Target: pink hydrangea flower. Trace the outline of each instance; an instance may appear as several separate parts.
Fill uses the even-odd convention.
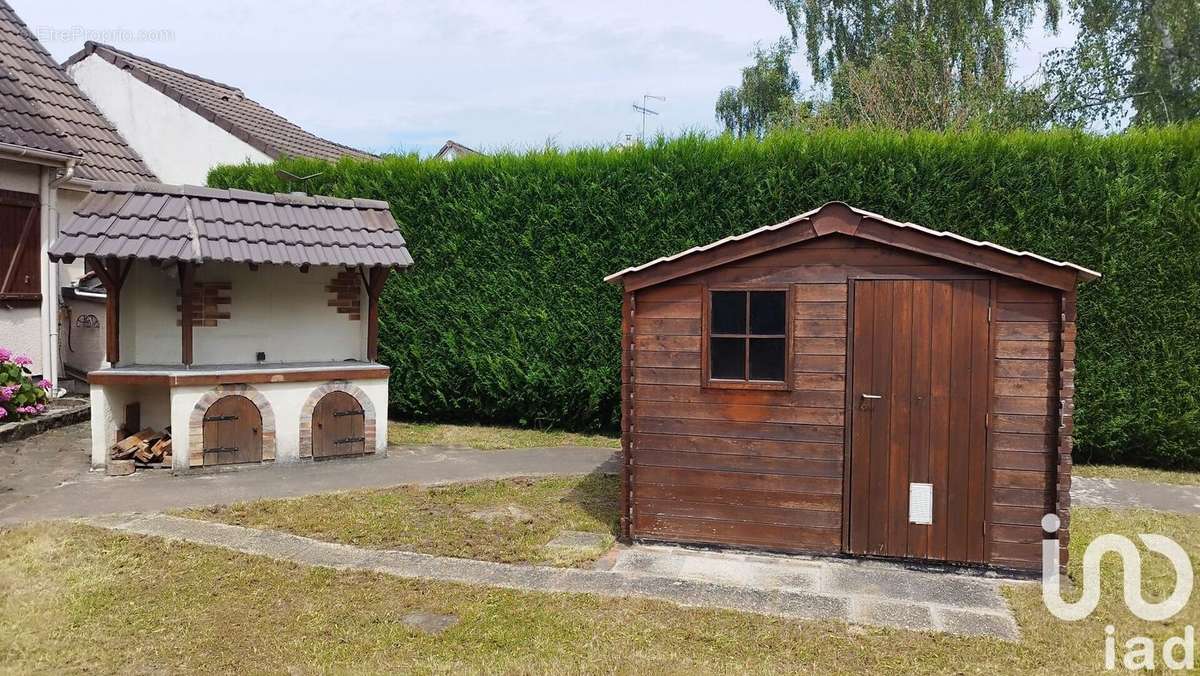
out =
[[[8,349],[4,348],[0,348],[0,362],[5,362],[9,361],[12,357],[12,352]]]
[[[16,388],[9,386],[2,386],[0,389],[0,401],[8,401],[13,397],[14,389]]]
[[[36,413],[40,414],[41,413],[45,412],[46,408],[45,404],[40,403],[35,405]]]
[[[0,419],[7,417],[8,413],[8,412],[5,408],[1,407],[0,408]]]
[[[28,366],[33,363],[31,359],[26,355],[18,355],[12,359],[13,363],[14,363],[20,366]]]
[[[37,383],[37,387],[44,390],[49,390],[53,388],[53,384],[48,380],[44,378]]]

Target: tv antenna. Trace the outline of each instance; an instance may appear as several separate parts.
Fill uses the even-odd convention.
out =
[[[293,181],[299,182],[303,188],[306,182],[314,178],[321,176],[325,172],[317,172],[303,176],[297,175],[283,169],[276,169],[275,173],[278,178],[288,184],[290,191]]]
[[[641,141],[643,145],[645,142],[646,120],[646,115],[659,115],[659,112],[648,108],[648,101],[652,99],[663,102],[667,101],[666,97],[644,94],[642,105],[633,104],[633,108],[642,114]]]

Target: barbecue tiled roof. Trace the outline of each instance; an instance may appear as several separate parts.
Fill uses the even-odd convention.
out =
[[[83,49],[64,62],[69,66],[93,54],[126,71],[136,78],[272,158],[284,156],[303,157],[336,161],[342,157],[375,158],[374,155],[316,136],[249,98],[238,88],[197,75],[101,43],[87,41]]]
[[[68,77],[6,2],[0,0],[0,91],[0,141],[25,147],[80,157],[76,172],[79,178],[89,180],[132,181],[155,180],[155,176],[93,104]]]
[[[240,190],[154,184],[102,184],[95,186],[63,228],[48,252],[53,260],[68,260],[88,256],[205,262],[214,261],[302,265],[333,265],[407,267],[413,262],[386,201],[289,194],[268,194]]]

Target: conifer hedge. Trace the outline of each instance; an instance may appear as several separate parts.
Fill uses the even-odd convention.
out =
[[[1077,462],[1118,461],[1163,466],[1200,466],[1200,125],[1100,137],[1072,132],[956,135],[851,131],[776,135],[762,142],[690,136],[625,150],[543,151],[445,162],[393,156],[377,162],[286,160],[277,165],[297,175],[325,172],[301,186],[280,181],[273,166],[220,167],[210,175],[210,185],[269,191],[294,190],[388,200],[410,246],[417,265],[390,281],[383,300],[380,359],[392,366],[390,413],[399,416],[588,429],[616,428],[619,381],[619,291],[601,278],[621,268],[795,215],[834,199],[893,217],[1083,264],[1105,276],[1080,288],[1076,426]]]

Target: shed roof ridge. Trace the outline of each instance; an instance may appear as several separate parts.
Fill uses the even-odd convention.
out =
[[[628,267],[605,277],[604,282],[613,282],[628,274],[642,271],[669,262],[714,249],[724,245],[750,238],[763,233],[781,229],[811,218],[825,209],[833,205],[843,206],[861,217],[873,219],[898,228],[915,230],[924,234],[941,238],[947,238],[962,242],[972,246],[994,250],[1019,258],[1031,258],[1058,268],[1069,268],[1090,277],[1099,278],[1100,273],[1080,265],[1064,261],[1059,261],[1026,251],[1019,251],[985,240],[975,240],[953,232],[936,230],[910,222],[899,221],[838,201],[831,201],[817,208],[798,215],[779,223],[767,225],[703,245],[699,245],[672,255],[663,256],[643,264]]]

